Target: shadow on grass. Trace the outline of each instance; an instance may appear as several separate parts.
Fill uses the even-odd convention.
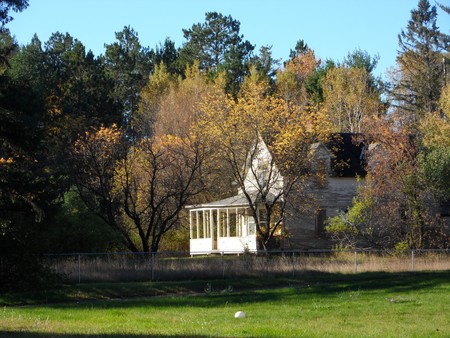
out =
[[[438,287],[442,285],[450,285],[450,271],[440,271],[438,272],[409,272],[399,273],[377,272],[371,272],[355,274],[348,274],[322,273],[314,274],[310,279],[310,287],[309,292],[321,295],[333,294],[347,290],[365,290],[369,291],[382,290],[389,292],[401,292],[416,291],[424,289],[428,289]]]
[[[311,272],[303,272],[295,278],[226,279],[205,281],[166,282],[151,283],[115,284],[95,284],[72,286],[67,286],[58,290],[46,291],[45,298],[43,294],[10,294],[2,297],[4,305],[12,306],[29,304],[61,309],[92,307],[105,308],[162,307],[209,307],[273,301],[279,300],[290,295],[303,295],[307,298],[317,296],[325,297],[334,295],[347,291],[382,291],[390,293],[398,293],[430,289],[442,286],[450,287],[450,271],[435,272],[399,273],[376,272],[353,274],[346,274]],[[193,295],[203,295],[198,297]]]
[[[24,332],[0,331],[0,338],[53,338],[51,337],[58,338],[93,338],[97,337],[106,338],[113,338],[117,337],[130,338],[154,338],[165,337],[169,338],[186,337],[185,335],[155,335],[125,334],[101,334],[97,335],[93,334],[58,334],[52,333],[50,334],[46,333]],[[189,337],[196,338],[210,337],[211,336],[195,335],[189,335]]]

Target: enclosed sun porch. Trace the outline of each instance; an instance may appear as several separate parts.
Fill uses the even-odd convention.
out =
[[[257,252],[257,246],[256,225],[248,201],[244,195],[240,194],[223,200],[202,204],[188,206],[190,221],[190,254],[195,255],[216,253],[227,254],[237,254],[247,252]]]

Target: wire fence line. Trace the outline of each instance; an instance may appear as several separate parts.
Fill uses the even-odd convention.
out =
[[[244,278],[286,276],[294,277],[313,272],[332,273],[385,272],[427,271],[450,270],[450,250],[409,250],[401,253],[377,250],[338,250],[280,251],[260,252],[253,254],[240,254],[226,255],[219,252],[215,254],[190,256],[184,252],[132,253],[86,253],[64,254],[47,254],[43,256],[46,266],[64,277],[69,281],[78,283],[91,282],[119,282],[194,279],[223,278]]]

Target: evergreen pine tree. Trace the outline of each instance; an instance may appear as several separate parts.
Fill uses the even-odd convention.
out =
[[[431,6],[428,0],[420,0],[417,9],[411,10],[411,18],[408,23],[406,30],[402,30],[398,37],[400,50],[397,57],[397,61],[401,75],[393,86],[392,93],[394,104],[406,120],[414,126],[423,117],[437,110],[439,98],[444,81],[442,62],[443,58],[443,51],[442,36],[436,23],[437,17],[436,6]]]

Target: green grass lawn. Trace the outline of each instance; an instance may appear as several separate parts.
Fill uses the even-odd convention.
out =
[[[41,293],[28,293],[4,295],[0,296],[0,336],[37,337],[85,337],[89,336],[120,337],[187,337],[349,337],[450,337],[450,271],[431,273],[378,273],[347,275],[333,274],[307,275],[294,279],[227,280],[168,283],[97,284],[66,287]],[[239,310],[245,311],[247,318],[235,319],[234,313]]]

